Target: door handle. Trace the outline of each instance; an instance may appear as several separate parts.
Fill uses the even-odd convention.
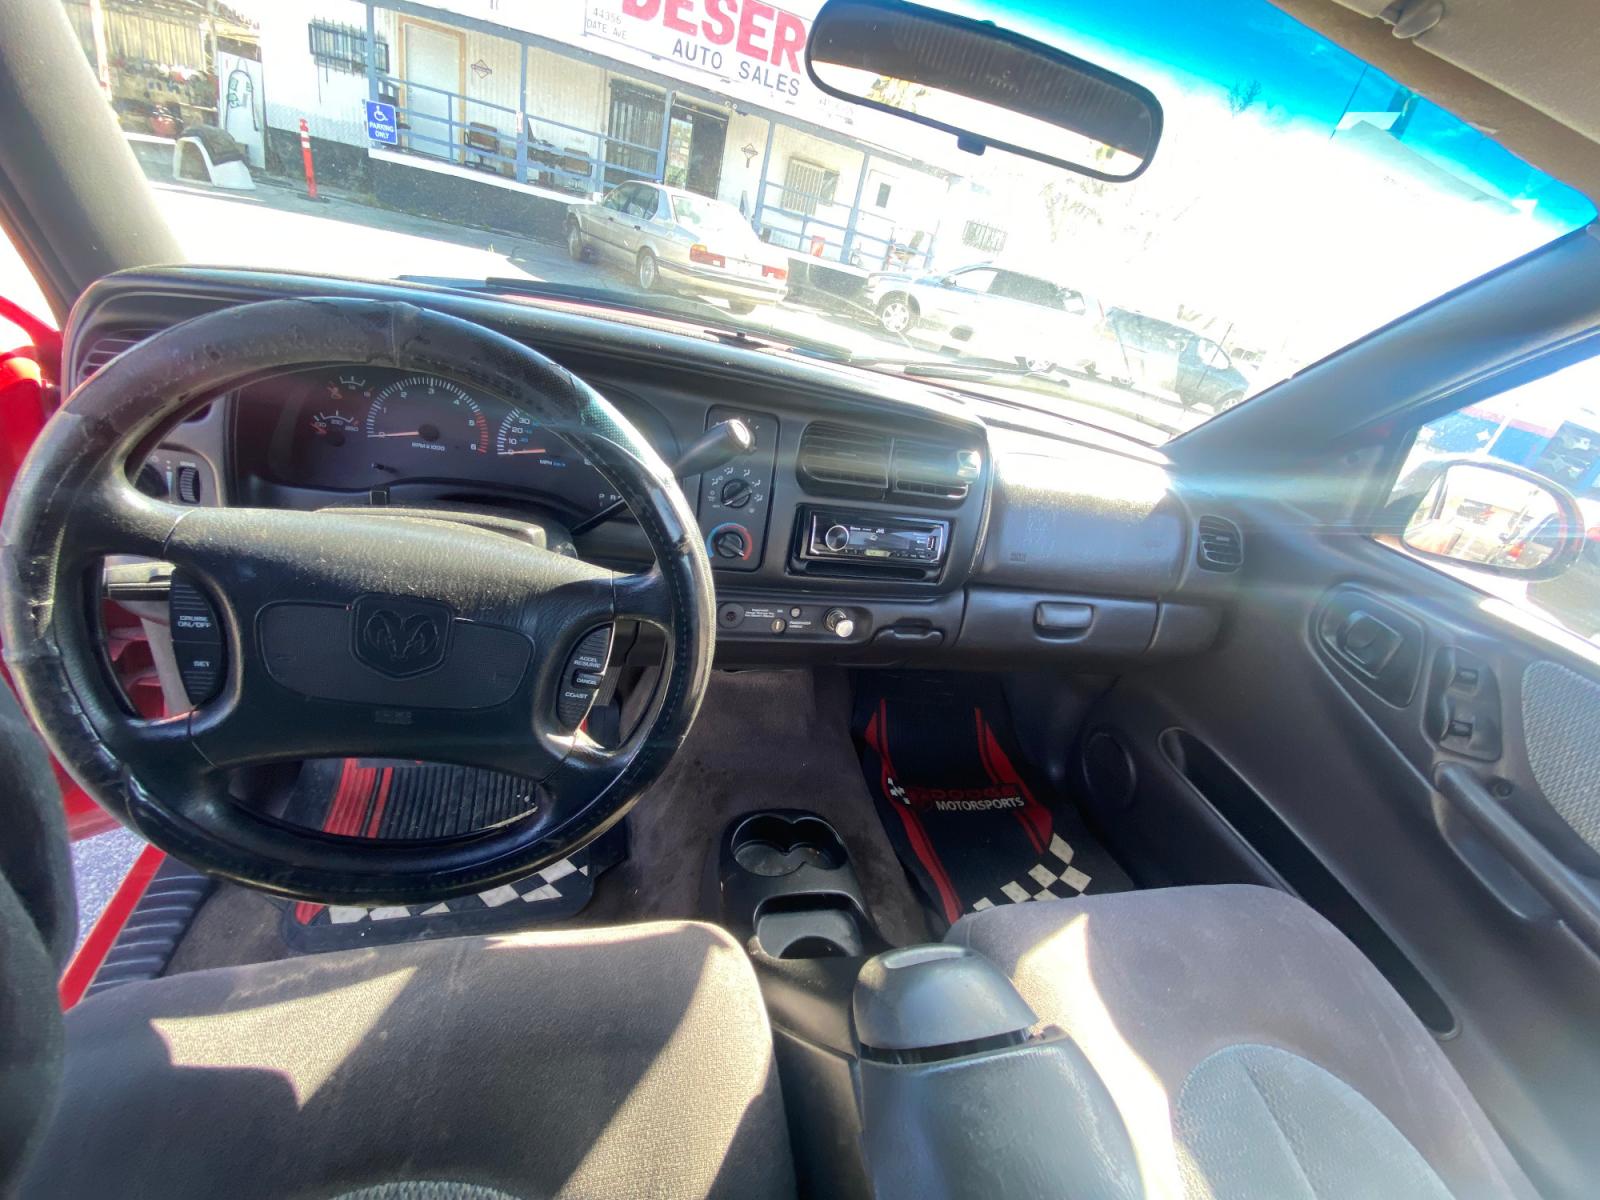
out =
[[[1385,622],[1363,609],[1353,610],[1338,630],[1337,648],[1346,661],[1358,670],[1374,678],[1380,675],[1402,644],[1402,635]]]
[[[1464,764],[1451,762],[1440,765],[1435,772],[1436,789],[1456,811],[1460,812],[1542,897],[1571,931],[1593,953],[1600,956],[1600,882],[1570,868],[1496,798],[1480,778]]]

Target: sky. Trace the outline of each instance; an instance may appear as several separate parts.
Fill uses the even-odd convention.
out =
[[[1283,124],[1330,134],[1346,109],[1386,109],[1397,87],[1392,80],[1263,0],[978,0],[947,0],[943,7],[997,21],[1130,75],[1171,104],[1184,95],[1211,95],[1224,100],[1230,88],[1257,80],[1260,85],[1259,107]],[[1462,122],[1427,101],[1420,101],[1406,139],[1434,157],[1453,162],[1512,198],[1535,198],[1551,221],[1567,229],[1592,219],[1595,209],[1585,197],[1543,175]]]

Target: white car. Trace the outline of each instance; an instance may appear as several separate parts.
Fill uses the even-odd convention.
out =
[[[1079,291],[1058,284],[1046,278],[982,262],[940,274],[917,276],[887,273],[874,274],[867,280],[867,297],[882,330],[895,336],[935,341],[962,354],[1020,364],[1032,371],[1045,372],[1057,365],[1077,366],[1093,360],[1100,307]]]

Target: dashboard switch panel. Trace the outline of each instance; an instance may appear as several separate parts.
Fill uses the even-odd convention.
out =
[[[718,622],[720,633],[743,637],[797,641],[861,642],[867,640],[872,624],[870,611],[860,606],[816,603],[812,601],[763,601],[729,601],[719,605]]]
[[[766,537],[779,425],[777,418],[769,414],[754,413],[726,406],[714,406],[707,412],[706,429],[733,418],[743,420],[754,435],[752,450],[702,475],[699,493],[699,515],[712,568],[723,571],[756,571],[761,565]]]

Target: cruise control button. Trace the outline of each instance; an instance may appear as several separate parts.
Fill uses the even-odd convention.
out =
[[[559,723],[566,729],[575,729],[586,717],[602,683],[611,645],[612,631],[611,626],[603,626],[588,633],[581,639],[569,657],[563,675],[565,682],[556,699],[556,712]]]
[[[194,583],[180,573],[173,573],[169,595],[169,613],[172,636],[177,639],[220,641],[215,615],[207,598]]]
[[[168,601],[170,630],[180,678],[191,705],[199,706],[212,698],[219,689],[225,674],[225,649],[216,613],[205,593],[182,572],[173,572]]]

